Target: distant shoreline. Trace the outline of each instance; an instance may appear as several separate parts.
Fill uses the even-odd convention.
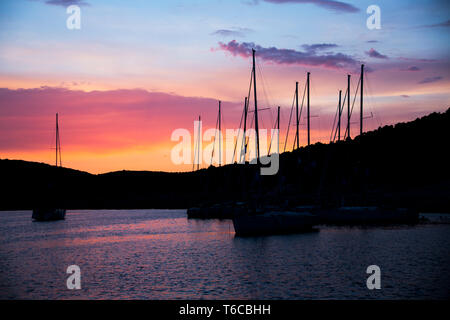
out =
[[[410,122],[382,127],[349,140],[326,144],[318,143],[280,154],[280,168],[278,174],[271,176],[260,176],[258,165],[231,164],[188,172],[120,171],[94,175],[86,172],[39,163],[20,160],[0,160],[1,196],[0,210],[29,210],[34,208],[97,209],[183,209],[198,206],[244,202],[251,206],[271,206],[292,207],[308,205],[327,207],[352,206],[380,206],[390,208],[411,208],[421,212],[450,212],[450,155],[446,152],[450,138],[450,109],[442,113],[433,113]]]

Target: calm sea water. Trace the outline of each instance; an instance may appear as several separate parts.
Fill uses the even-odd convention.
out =
[[[365,228],[322,227],[318,233],[249,238],[235,238],[231,221],[211,221],[188,220],[184,210],[75,210],[67,212],[66,220],[53,222],[31,222],[31,211],[0,212],[0,298],[5,299],[276,299],[419,299],[426,298],[444,299],[450,297],[450,225],[429,225]],[[366,267],[374,264],[381,268],[381,290],[368,290],[366,286]],[[76,264],[81,268],[81,290],[70,290],[66,288],[67,266]]]

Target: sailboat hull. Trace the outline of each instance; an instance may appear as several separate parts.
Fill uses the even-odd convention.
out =
[[[268,212],[263,214],[247,215],[236,215],[233,219],[233,223],[236,235],[239,236],[265,235],[276,234],[299,233],[313,231],[313,227],[316,223],[316,217],[310,213],[300,212]]]
[[[66,210],[64,209],[33,209],[32,219],[36,220],[37,221],[46,221],[61,220],[65,219]]]

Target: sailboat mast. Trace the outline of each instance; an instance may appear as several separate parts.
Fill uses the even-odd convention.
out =
[[[197,170],[199,170],[200,160],[200,143],[201,139],[200,134],[201,136],[200,125],[201,121],[201,117],[199,114],[199,120],[198,133],[197,150]]]
[[[257,157],[257,161],[259,164],[260,153],[259,136],[258,117],[257,100],[257,96],[256,77],[255,56],[255,51],[256,50],[252,49],[253,63],[253,74],[254,94],[254,103],[255,111],[254,109],[255,117],[255,125],[256,135]]]
[[[299,119],[298,102],[298,82],[296,82],[295,96],[296,102],[296,140],[297,150],[299,147]]]
[[[339,94],[338,115],[338,141],[340,141],[341,122],[342,109],[341,106],[341,98],[342,90],[339,90]]]
[[[276,143],[277,143],[276,149],[277,151],[275,152],[279,154],[279,143],[280,127],[280,106],[278,106],[277,111],[277,139]]]
[[[244,153],[244,162],[245,164],[246,156],[246,152],[247,148],[246,139],[247,121],[248,107],[248,102],[247,97],[245,97],[244,108],[244,128],[243,135]]]
[[[362,135],[363,131],[363,90],[364,72],[364,64],[362,64],[361,67],[361,74],[360,79],[361,83],[360,100],[360,135]]]
[[[350,102],[350,82],[351,76],[352,75],[348,74],[348,79],[347,96],[347,138],[350,138],[350,123],[351,119]]]
[[[55,151],[55,166],[58,166],[58,113],[56,113],[56,126],[55,143],[56,148]]]
[[[219,128],[219,168],[221,165],[222,156],[221,152],[222,148],[221,142],[222,140],[221,125],[221,102],[219,99],[219,108],[218,112],[219,124],[218,122]]]
[[[59,160],[59,166],[62,166],[61,153],[60,141],[59,132],[58,113],[56,113],[56,133],[55,142],[56,146],[55,151],[55,166],[58,166],[58,158]]]
[[[277,119],[277,129],[279,133],[280,127],[280,106],[278,106]]]
[[[310,144],[310,72],[307,72],[307,141],[308,147]]]

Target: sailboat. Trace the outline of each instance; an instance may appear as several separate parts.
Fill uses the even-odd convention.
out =
[[[317,223],[316,216],[308,212],[269,210],[263,210],[257,209],[255,210],[248,210],[236,212],[233,217],[233,223],[236,235],[241,236],[266,235],[274,234],[295,233],[313,231],[313,226]],[[257,161],[259,166],[260,160],[258,116],[255,59],[255,51],[253,48],[253,67],[252,71],[254,95],[254,119],[256,135]],[[279,110],[277,125],[279,130]]]
[[[66,209],[56,208],[37,208],[33,209],[32,218],[37,221],[44,221],[61,220],[65,219]],[[58,167],[58,159],[59,161],[59,167],[62,167],[61,156],[60,139],[59,134],[58,113],[56,113],[56,167]]]

